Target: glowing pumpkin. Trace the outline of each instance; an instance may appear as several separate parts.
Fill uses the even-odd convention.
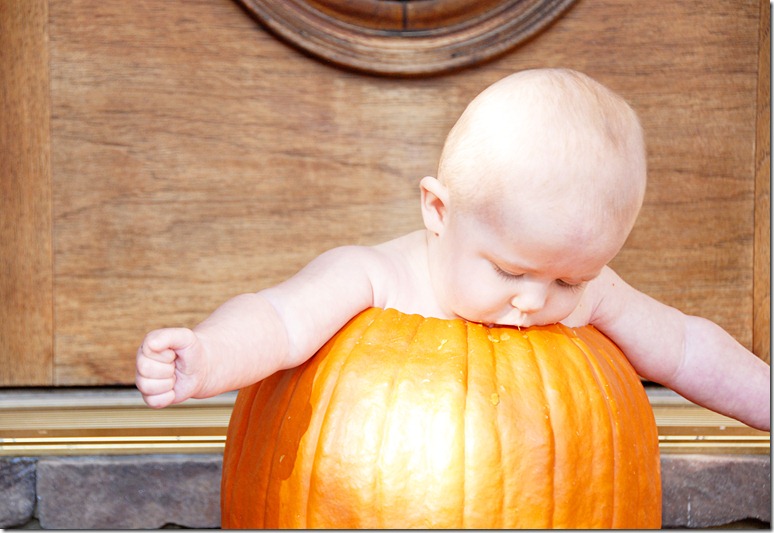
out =
[[[559,325],[522,329],[485,326],[460,320],[428,319],[391,310],[370,309],[355,317],[303,366],[281,372],[239,392],[229,427],[222,476],[222,528],[612,528],[656,528],[661,526],[661,488],[657,432],[653,413],[638,377],[619,349],[593,327],[572,329]]]

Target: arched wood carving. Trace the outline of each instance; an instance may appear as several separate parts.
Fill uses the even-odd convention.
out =
[[[423,76],[455,70],[484,62],[511,49],[537,33],[564,13],[575,0],[284,0],[280,2],[269,0],[237,0],[269,30],[282,39],[317,57],[340,66],[374,74],[397,76]]]

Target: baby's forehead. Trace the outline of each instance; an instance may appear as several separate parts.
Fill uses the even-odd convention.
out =
[[[600,268],[611,260],[624,244],[628,231],[619,224],[613,224],[601,213],[583,214],[571,209],[564,211],[541,210],[540,206],[533,206],[535,210],[483,211],[469,215],[474,221],[471,227],[477,229],[471,233],[480,245],[489,248],[487,253],[509,265],[526,268],[529,261],[520,263],[519,259],[529,258],[540,251],[566,257],[569,262],[563,269],[567,272],[576,272],[571,266],[580,258],[595,263]]]
[[[551,178],[530,180],[509,177],[495,172],[489,175],[488,183],[464,195],[454,194],[455,204],[451,207],[471,214],[490,227],[497,228],[505,234],[527,230],[532,234],[542,234],[546,239],[555,237],[571,242],[603,238],[607,240],[625,240],[638,213],[640,204],[626,179],[614,180],[603,180],[574,176],[569,172]]]

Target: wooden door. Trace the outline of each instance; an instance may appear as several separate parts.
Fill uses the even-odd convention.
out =
[[[643,212],[628,242],[612,266],[633,285],[667,303],[714,320],[767,361],[769,357],[769,3],[760,1],[697,0],[661,3],[580,0],[546,30],[510,52],[483,65],[429,78],[386,78],[343,70],[313,59],[273,37],[232,0],[10,0],[0,6],[0,168],[2,183],[0,218],[0,386],[54,386],[132,384],[135,349],[147,330],[162,326],[193,325],[231,295],[263,288],[287,277],[324,249],[343,244],[373,244],[420,227],[417,186],[420,177],[433,174],[444,136],[468,101],[484,87],[514,70],[539,66],[565,66],[582,70],[626,97],[641,116],[648,140],[650,179]]]

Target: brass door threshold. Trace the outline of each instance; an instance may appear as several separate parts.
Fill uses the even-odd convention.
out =
[[[155,410],[146,407],[135,389],[57,389],[35,390],[0,390],[0,456],[16,456],[150,454],[181,454],[222,453],[229,419],[236,395],[235,391],[205,400],[191,400],[181,405]],[[661,453],[740,454],[770,454],[770,434],[750,428],[741,423],[692,404],[666,389],[648,387],[648,393],[658,426]]]

